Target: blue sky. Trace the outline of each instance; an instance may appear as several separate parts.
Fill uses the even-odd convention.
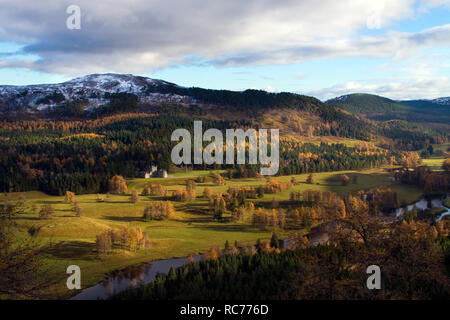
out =
[[[256,5],[246,5],[238,1],[221,2],[183,1],[136,1],[128,7],[116,0],[94,4],[89,1],[77,1],[81,11],[81,30],[68,30],[64,24],[68,16],[64,10],[70,3],[44,0],[35,5],[28,1],[0,2],[0,84],[19,85],[62,82],[84,74],[106,72],[131,73],[165,80],[185,86],[238,90],[256,88],[271,91],[289,91],[315,96],[323,100],[339,95],[357,92],[365,92],[383,95],[395,99],[433,98],[450,95],[450,1],[442,0],[417,1],[407,0],[367,2],[362,4],[358,0],[319,1],[262,1]]]

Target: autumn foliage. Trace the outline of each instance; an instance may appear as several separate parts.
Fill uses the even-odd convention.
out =
[[[148,248],[150,245],[150,241],[146,233],[140,228],[129,228],[125,226],[121,226],[123,227],[110,229],[106,230],[100,234],[96,238],[96,243],[97,251],[100,255],[109,254],[115,249],[126,250],[126,251],[135,252],[141,249]]]
[[[116,175],[111,178],[109,182],[109,190],[111,193],[118,194],[125,194],[128,192],[128,188],[125,180],[122,176]]]
[[[160,220],[173,218],[175,215],[175,210],[173,205],[172,202],[168,201],[157,201],[151,203],[145,207],[143,215],[143,219],[146,220]]]

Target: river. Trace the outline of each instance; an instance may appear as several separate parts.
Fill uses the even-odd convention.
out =
[[[405,207],[403,207],[395,209],[395,213],[396,217],[400,217],[401,216],[408,210],[412,210],[415,205],[418,209],[424,210],[436,207],[445,209],[446,211],[439,215],[439,217],[435,221],[439,221],[444,217],[450,214],[450,209],[444,206],[443,201],[448,198],[448,195],[445,196],[439,197],[434,197],[430,199],[423,198],[420,200],[416,202]]]
[[[177,268],[187,263],[188,258],[174,258],[172,259],[159,260],[137,266],[131,267],[111,273],[107,279],[100,283],[94,286],[86,288],[70,299],[73,300],[89,300],[106,299],[113,295],[130,288],[139,286],[154,281],[158,273],[168,273],[171,268]],[[193,256],[195,261],[199,261],[202,256]]]

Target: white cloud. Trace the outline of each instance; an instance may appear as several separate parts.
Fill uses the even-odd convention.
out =
[[[277,92],[277,89],[269,85],[270,86],[267,86],[264,90],[271,93]]]
[[[343,95],[354,93],[367,93],[379,95],[395,100],[422,99],[430,99],[442,97],[445,92],[449,97],[450,89],[450,77],[438,77],[434,78],[426,77],[413,77],[411,78],[399,78],[385,79],[381,81],[368,82],[364,81],[350,81],[342,84],[338,84],[324,89],[306,92],[306,94],[318,97],[323,100],[326,100]]]
[[[401,96],[401,89],[408,96],[421,96],[432,95],[435,89],[424,85],[434,85],[442,90],[447,90],[448,78],[433,76],[438,68],[434,62],[424,56],[423,49],[450,46],[450,24],[413,33],[402,33],[388,30],[392,23],[405,19],[413,19],[434,7],[445,6],[450,9],[450,0],[320,0],[267,0],[253,1],[231,0],[224,1],[184,0],[131,0],[126,2],[118,0],[102,1],[82,0],[76,1],[82,11],[82,21],[81,30],[67,30],[66,25],[66,8],[72,4],[71,0],[52,1],[0,0],[0,40],[22,44],[23,50],[17,58],[0,54],[0,68],[22,68],[71,76],[97,72],[143,73],[177,64],[210,64],[220,66],[238,66],[280,64],[289,64],[325,58],[358,57],[373,57],[390,59],[385,68],[396,68],[403,78],[387,79],[388,84],[377,82],[362,84],[356,80],[325,89],[335,93],[317,92],[320,97],[334,95],[348,90],[369,91],[386,94],[393,98]],[[369,27],[387,30],[375,36],[361,36],[358,32]],[[27,54],[34,58],[22,59]]]
[[[117,0],[105,2],[86,0],[76,1],[82,10],[82,30],[67,30],[65,26],[67,1],[32,1],[24,0],[10,1],[0,0],[0,40],[18,42],[25,46],[25,52],[39,55],[40,59],[31,67],[41,71],[74,75],[95,71],[144,72],[150,69],[165,67],[175,63],[184,63],[186,56],[194,56],[213,64],[228,65],[261,65],[275,63],[291,63],[320,58],[361,56],[366,55],[374,56],[401,55],[406,51],[428,45],[446,45],[450,37],[448,28],[427,31],[422,34],[388,34],[379,38],[357,37],[356,31],[367,27],[367,21],[376,13],[376,26],[388,26],[396,20],[414,17],[414,0],[378,1],[344,0],[322,0],[319,5],[316,0],[245,1],[237,0],[220,1],[186,0],[137,0],[124,2]],[[441,5],[442,1],[424,2],[423,9]]]

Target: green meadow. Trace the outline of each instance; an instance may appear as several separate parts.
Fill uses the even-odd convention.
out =
[[[442,166],[442,165],[445,160],[445,158],[429,158],[427,159],[422,159],[422,164],[432,167],[438,167]]]
[[[82,217],[76,217],[71,204],[64,202],[64,197],[50,196],[41,192],[14,193],[13,197],[26,196],[26,213],[16,217],[15,221],[22,231],[19,237],[31,238],[46,247],[45,268],[52,285],[42,290],[42,298],[67,298],[76,293],[66,288],[66,268],[70,265],[79,265],[82,273],[82,289],[91,286],[103,280],[109,272],[129,266],[151,261],[176,257],[183,257],[204,252],[215,247],[222,247],[227,239],[231,243],[237,241],[239,246],[253,243],[258,239],[270,239],[273,230],[262,230],[250,224],[215,221],[208,209],[208,201],[202,195],[204,187],[209,187],[213,194],[225,192],[229,187],[265,185],[266,179],[228,179],[225,186],[216,186],[208,179],[203,183],[198,183],[196,190],[197,199],[190,202],[173,202],[176,210],[175,218],[171,220],[146,222],[142,220],[143,210],[148,203],[163,199],[156,196],[140,196],[140,201],[134,204],[130,200],[130,195],[100,195],[103,201],[98,201],[96,194],[76,195],[76,200],[82,208]],[[403,185],[394,182],[390,174],[380,169],[373,170],[318,173],[314,173],[314,184],[306,184],[307,174],[277,177],[275,179],[288,182],[294,176],[298,183],[288,190],[275,194],[265,194],[263,198],[252,200],[256,206],[270,206],[274,198],[283,206],[283,201],[288,201],[291,192],[311,189],[335,192],[342,196],[361,190],[378,187],[389,187],[398,194],[400,204],[409,204],[421,198],[423,192],[416,187]],[[148,235],[152,242],[151,247],[134,253],[122,252],[102,258],[97,255],[95,242],[96,235],[107,229],[123,226],[141,227]],[[177,173],[165,178],[127,180],[129,194],[134,187],[140,193],[146,183],[160,183],[168,187],[169,195],[176,189],[185,189],[186,181],[203,175],[210,176],[210,171],[192,171],[184,173]],[[32,213],[32,206],[39,207],[49,203],[55,211],[54,217],[46,220],[40,220],[37,213]],[[338,177],[344,173],[351,177],[356,176],[356,182],[343,186]],[[279,236],[284,237],[290,233],[300,231],[287,228],[284,232],[278,231]]]

